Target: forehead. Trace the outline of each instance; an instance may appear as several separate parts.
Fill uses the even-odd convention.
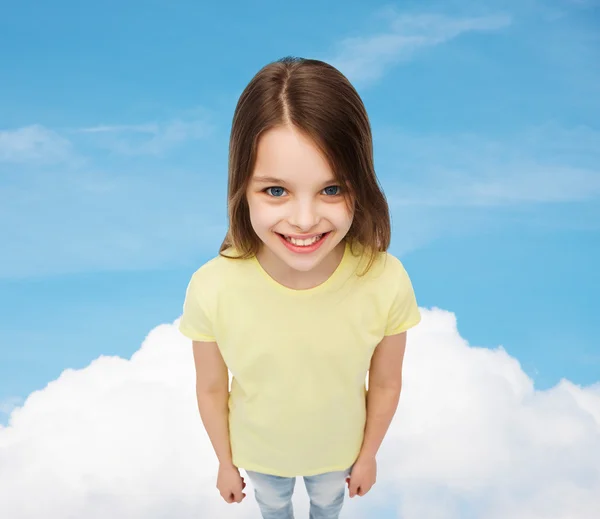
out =
[[[259,139],[255,166],[253,173],[253,178],[260,176],[276,177],[290,183],[302,184],[319,183],[335,178],[326,158],[310,138],[296,129],[288,127],[278,127],[268,131]]]

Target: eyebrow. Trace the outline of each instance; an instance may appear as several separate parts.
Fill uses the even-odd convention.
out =
[[[267,183],[271,184],[284,185],[288,183],[284,180],[276,177],[266,176],[256,176],[252,178],[252,181],[260,183]],[[331,178],[322,183],[326,185],[332,184],[337,182],[336,178]]]

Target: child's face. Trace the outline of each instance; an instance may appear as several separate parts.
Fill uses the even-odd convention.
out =
[[[287,127],[278,127],[267,132],[259,139],[256,164],[247,192],[247,197],[251,222],[254,230],[265,246],[277,257],[292,269],[307,272],[316,267],[342,240],[350,228],[354,216],[345,201],[343,187],[336,182],[327,161],[310,139],[295,129]],[[320,234],[325,234],[317,242],[307,246],[301,242],[291,243],[283,237],[305,238],[310,240]]]

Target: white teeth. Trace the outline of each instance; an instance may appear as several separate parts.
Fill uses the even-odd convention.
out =
[[[320,239],[323,235],[319,235],[312,237],[314,238],[303,240],[297,239],[286,236],[285,237],[286,240],[291,243],[297,246],[308,246],[313,244]]]

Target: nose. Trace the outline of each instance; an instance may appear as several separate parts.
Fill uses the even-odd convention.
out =
[[[310,231],[319,223],[320,219],[317,208],[312,201],[303,201],[299,200],[292,204],[292,209],[288,217],[288,223],[303,232]]]

